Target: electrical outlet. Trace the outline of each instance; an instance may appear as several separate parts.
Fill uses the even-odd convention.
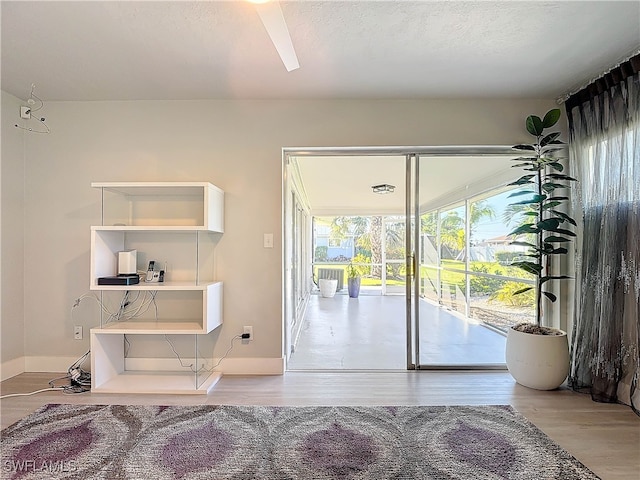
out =
[[[75,340],[79,340],[83,339],[83,327],[79,325],[75,325],[77,326],[74,326],[74,338]]]
[[[253,331],[253,327],[251,326],[244,326],[243,329],[243,334],[249,334],[249,338],[244,340],[246,340],[250,341],[254,340]]]

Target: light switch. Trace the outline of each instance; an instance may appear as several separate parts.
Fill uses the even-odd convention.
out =
[[[264,248],[273,248],[274,244],[272,243],[274,242],[273,235],[272,233],[265,233],[264,235],[263,244]]]

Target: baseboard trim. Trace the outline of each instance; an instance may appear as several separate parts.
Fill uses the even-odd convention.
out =
[[[19,357],[14,359],[3,362],[0,366],[0,381],[3,381],[20,374],[25,372],[25,357]]]
[[[277,358],[228,358],[223,361],[220,366],[224,375],[283,375],[285,370],[285,361],[283,357]]]
[[[223,373],[223,375],[282,375],[284,372],[284,358],[226,358],[213,370]],[[181,367],[175,358],[125,358],[125,370],[158,371],[188,371],[189,367]],[[182,358],[183,365],[195,365],[194,359]],[[221,361],[217,357],[213,362],[209,361],[205,366],[207,369]]]
[[[282,375],[284,371],[284,358],[225,358],[215,370],[227,375]],[[79,357],[23,357],[2,364],[2,379],[5,380],[5,371],[8,378],[24,372],[41,372],[66,373],[69,368]],[[155,370],[168,371],[183,371],[187,370],[181,367],[175,358],[126,358],[125,363],[125,370],[140,370],[151,371]],[[191,364],[194,360],[182,358],[183,364]],[[86,361],[83,370],[90,370],[90,362]],[[213,364],[217,363],[220,359],[214,359]]]
[[[72,357],[57,357],[35,356],[27,356],[25,359],[25,363],[24,372],[41,372],[66,373],[71,365],[77,361],[79,357],[78,356]],[[84,371],[90,369],[90,362],[87,360],[83,366]]]

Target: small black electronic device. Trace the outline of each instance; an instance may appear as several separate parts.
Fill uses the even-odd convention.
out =
[[[100,277],[98,279],[98,285],[132,285],[139,284],[139,275],[119,275],[118,276]]]

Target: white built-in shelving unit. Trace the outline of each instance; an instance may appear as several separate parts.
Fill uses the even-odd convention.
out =
[[[220,373],[213,371],[213,351],[206,348],[210,343],[210,333],[222,324],[222,282],[215,281],[213,256],[216,244],[224,230],[224,192],[208,182],[107,182],[91,184],[102,192],[102,225],[91,227],[90,289],[98,291],[104,304],[107,295],[121,295],[153,294],[155,316],[115,322],[102,311],[100,327],[91,330],[92,373],[92,391],[107,393],[207,394],[220,378]],[[147,283],[143,281],[135,285],[98,285],[98,278],[116,275],[118,251],[137,249],[137,270],[144,271],[150,260],[157,261],[157,269],[166,268],[165,281],[161,283]],[[129,339],[139,336],[164,343],[168,335],[188,336],[192,349],[187,359],[126,358]],[[167,298],[167,305],[163,306],[163,296]],[[164,369],[173,363],[176,368]],[[183,311],[191,318],[183,318]]]

